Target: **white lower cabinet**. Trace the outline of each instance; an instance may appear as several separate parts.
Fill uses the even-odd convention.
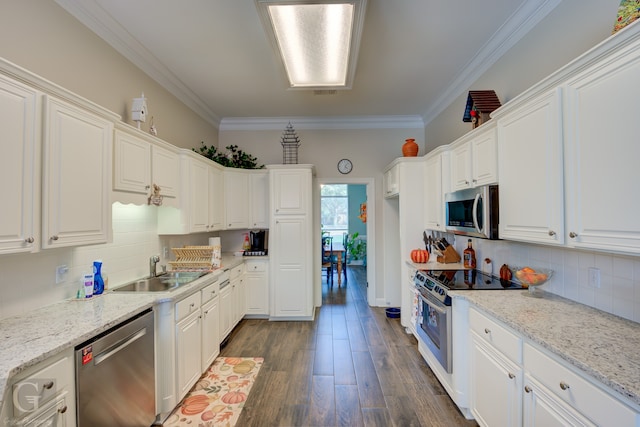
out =
[[[232,287],[230,283],[225,284],[227,285],[220,289],[220,313],[219,338],[221,343],[231,331],[232,327],[232,313],[233,309],[232,296]]]
[[[486,426],[519,426],[522,415],[522,368],[515,364],[494,348],[475,332],[471,332],[471,389],[471,411],[479,425]]]
[[[2,425],[36,427],[34,426],[72,427],[76,425],[74,356],[73,348],[68,349],[37,364],[16,375],[12,380],[10,388],[11,392],[10,399],[6,399],[1,412]]]
[[[268,274],[268,260],[249,260],[245,261],[245,277],[244,281],[246,296],[246,311],[245,315],[249,317],[266,317],[269,313],[269,297]]]
[[[182,399],[199,378],[201,373],[201,339],[202,321],[200,309],[201,301],[201,296],[199,291],[177,303],[176,304],[176,349],[177,383],[178,399]]]
[[[218,282],[217,282],[203,289],[201,292],[202,306],[201,310],[202,322],[202,329],[201,348],[202,352],[201,359],[201,371],[204,372],[213,362],[218,355],[220,351],[219,323],[220,311]]]
[[[547,427],[555,426],[640,426],[640,412],[597,381],[588,377],[554,355],[523,339],[519,334],[471,306],[469,311],[470,339],[470,403],[471,411],[479,425],[488,427],[501,426]]]

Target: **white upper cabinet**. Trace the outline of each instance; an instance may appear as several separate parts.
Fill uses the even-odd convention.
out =
[[[385,171],[384,176],[384,187],[385,191],[384,196],[388,198],[398,196],[400,191],[399,180],[399,166],[396,164],[389,169]]]
[[[451,191],[455,191],[498,182],[497,153],[496,126],[495,121],[489,121],[461,138],[452,144],[451,155]]]
[[[269,178],[268,171],[264,170],[265,171],[253,172],[250,175],[250,209],[249,228],[269,228]]]
[[[640,88],[635,82],[640,74],[640,41],[623,49],[569,80],[566,85],[565,122],[565,173],[567,244],[572,246],[640,254],[640,224],[638,220],[640,171],[638,164],[640,157],[640,123],[637,104],[640,97]]]
[[[224,174],[222,168],[214,165],[209,166],[209,231],[215,231],[224,229],[225,223],[225,213],[224,209],[225,205],[224,200]]]
[[[31,252],[38,249],[35,221],[40,215],[35,212],[39,188],[37,184],[39,175],[39,164],[36,159],[39,159],[40,146],[36,142],[40,136],[38,123],[39,113],[39,95],[37,91],[3,76],[0,76],[0,144],[2,152],[0,159],[0,181],[6,184],[0,207],[0,253]]]
[[[227,169],[224,173],[225,204],[226,220],[226,229],[245,229],[249,227],[249,174],[244,171]]]
[[[198,159],[191,159],[189,173],[189,189],[190,193],[189,197],[190,203],[190,232],[201,232],[208,231],[209,225],[209,182],[210,178],[209,171],[209,165],[207,161]]]
[[[436,230],[445,231],[444,214],[444,195],[448,190],[448,179],[446,179],[449,169],[448,170],[449,152],[437,149],[426,156],[425,165],[425,190],[424,205],[425,228],[432,230]]]
[[[113,123],[99,116],[53,97],[46,97],[43,162],[43,197],[42,246],[47,248],[108,242],[110,236],[111,222],[111,207],[109,201],[109,195],[111,187],[111,157],[113,134]]]
[[[554,89],[531,99],[515,108],[506,108],[498,118],[498,140],[500,185],[499,189],[500,205],[500,215],[499,236],[504,239],[553,244],[560,244],[564,242],[563,181],[562,148],[561,101],[560,91]]]
[[[153,143],[147,138],[132,134],[138,130],[127,132],[118,129],[115,133],[114,146],[114,190],[131,192],[148,195],[152,193],[152,184],[158,185],[161,190],[161,195],[169,197],[176,197],[178,193],[179,179],[179,159],[177,150],[172,150]]]
[[[272,210],[274,215],[304,215],[308,214],[308,205],[311,195],[310,187],[311,183],[311,177],[307,178],[306,175],[301,175],[300,171],[295,169],[283,169],[272,172],[272,179],[271,188],[273,200]]]

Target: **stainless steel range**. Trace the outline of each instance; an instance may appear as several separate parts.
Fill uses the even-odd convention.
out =
[[[418,270],[414,277],[414,283],[419,295],[418,313],[416,321],[416,328],[419,338],[443,367],[448,374],[452,373],[452,350],[451,299],[449,291],[523,289],[519,284],[509,281],[505,281],[483,273],[477,270]]]

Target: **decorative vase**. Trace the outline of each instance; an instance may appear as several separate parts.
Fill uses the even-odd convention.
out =
[[[417,156],[419,148],[417,142],[416,144],[415,139],[409,138],[411,139],[406,139],[405,145],[404,143],[402,147],[402,152],[404,157],[413,157]]]

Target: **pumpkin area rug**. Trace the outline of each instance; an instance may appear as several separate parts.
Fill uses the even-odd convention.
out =
[[[180,427],[184,426],[197,427],[211,427],[218,426],[231,427],[235,425],[264,360],[260,357],[249,358],[229,357],[219,357],[214,362],[164,423],[163,427]]]

